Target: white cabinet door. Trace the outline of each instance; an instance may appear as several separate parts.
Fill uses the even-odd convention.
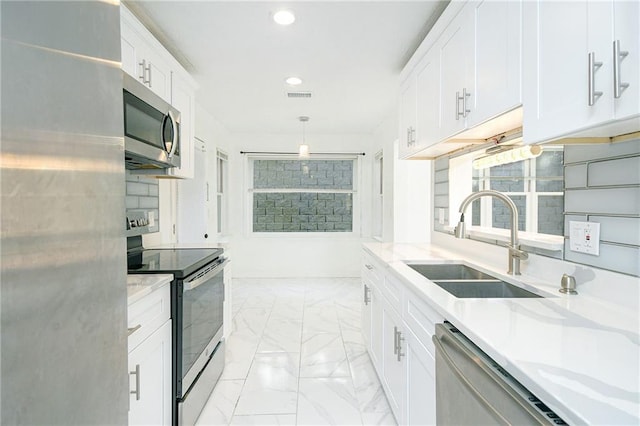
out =
[[[448,138],[465,129],[466,118],[473,113],[472,108],[475,87],[473,82],[474,64],[473,37],[474,25],[469,9],[465,8],[460,13],[449,25],[441,36],[438,44],[440,65],[442,72],[440,76],[440,88],[441,92],[440,111],[441,140]]]
[[[484,0],[477,2],[470,2],[468,5],[475,21],[475,56],[476,60],[475,71],[475,90],[470,99],[473,113],[469,114],[467,122],[467,127],[473,127],[514,108],[521,104],[521,64],[522,4],[521,0],[503,1]]]
[[[377,371],[380,376],[382,375],[383,343],[383,315],[381,294],[377,287],[373,286],[370,290],[371,333],[369,352],[372,362]]]
[[[583,136],[611,136],[636,130],[637,126],[621,131],[613,121],[640,115],[639,77],[638,58],[640,41],[638,26],[640,22],[638,2],[620,2],[566,1],[556,2],[524,2],[524,138],[527,143],[542,142],[581,131]],[[616,97],[614,82],[617,78],[614,54],[614,40],[620,40],[620,50],[630,52],[627,56],[619,60],[620,79],[622,83],[629,83],[629,87]],[[606,124],[606,129],[598,129]]]
[[[167,102],[171,102],[171,66],[168,59],[170,55],[153,36],[134,16],[125,6],[121,5],[121,38],[122,60],[122,69],[142,83]]]
[[[417,119],[416,103],[417,99],[416,86],[416,79],[414,74],[411,74],[401,88],[400,101],[399,139],[399,154],[400,158],[405,158],[411,155],[415,150],[417,134],[417,127],[416,123]]]
[[[613,42],[619,42],[619,50],[627,53],[626,57],[619,59],[619,81],[613,81],[621,84],[630,84],[625,88],[621,88],[617,97],[614,92],[615,114],[615,119],[623,119],[640,114],[640,1],[613,1],[614,37]]]
[[[128,361],[130,374],[130,392],[129,425],[170,425],[172,412],[171,383],[172,378],[171,347],[171,320],[168,320],[144,341],[129,353]]]
[[[181,163],[180,167],[171,169],[171,175],[176,177],[187,178],[194,178],[194,153],[195,144],[194,137],[195,115],[195,91],[186,78],[179,73],[173,73],[171,83],[172,93],[171,104],[181,112],[180,155],[180,159]]]
[[[433,356],[410,330],[407,330],[406,337],[406,378],[407,382],[406,393],[406,411],[405,424],[410,425],[436,425],[436,399],[435,376],[435,360]]]
[[[382,304],[382,339],[383,351],[382,355],[383,371],[383,377],[387,399],[399,425],[404,423],[403,411],[406,382],[404,358],[404,344],[400,356],[398,353],[397,346],[398,340],[404,332],[402,322],[399,315],[394,311],[384,298]]]
[[[371,301],[372,285],[370,281],[363,277],[362,282],[362,290],[361,295],[362,295],[361,318],[361,327],[363,339],[367,348],[371,348],[371,333],[372,335],[371,326],[372,315],[371,308]]]
[[[425,56],[417,68],[416,81],[417,103],[417,141],[415,151],[418,151],[431,146],[440,141],[440,118],[439,114],[441,101],[439,84],[440,80],[440,75],[439,58],[437,49],[431,49]]]

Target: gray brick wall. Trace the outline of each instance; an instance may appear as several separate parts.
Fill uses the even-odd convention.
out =
[[[253,164],[254,170],[254,188],[259,189],[275,188],[282,189],[353,189],[353,160],[255,160]]]
[[[300,192],[285,192],[253,193],[253,232],[351,232],[353,228],[353,198],[351,193],[304,192],[305,189],[324,190],[353,190],[353,160],[255,160],[253,164],[253,181],[254,189],[300,189]]]
[[[286,193],[274,193],[253,193],[253,232],[351,232],[353,212],[352,205],[352,194],[346,193],[310,193],[306,192]]]

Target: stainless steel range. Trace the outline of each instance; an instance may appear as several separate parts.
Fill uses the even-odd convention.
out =
[[[175,401],[173,408],[173,425],[193,425],[216,384],[224,368],[223,312],[224,292],[224,268],[228,261],[223,255],[223,248],[157,249],[143,249],[140,235],[128,238],[128,272],[138,274],[172,273],[174,277],[171,288],[172,342],[172,373],[173,381],[172,390]]]

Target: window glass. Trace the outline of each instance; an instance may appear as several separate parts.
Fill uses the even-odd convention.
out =
[[[252,201],[253,211],[252,232],[353,232],[354,175],[354,159],[344,160],[253,159],[253,197]]]

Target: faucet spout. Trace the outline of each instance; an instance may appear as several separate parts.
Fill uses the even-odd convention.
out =
[[[484,190],[470,194],[461,203],[459,210],[461,214],[460,221],[454,231],[456,238],[465,238],[465,232],[464,212],[470,203],[485,196],[489,196],[499,199],[505,203],[511,212],[511,219],[508,274],[516,275],[520,275],[520,259],[528,259],[528,254],[520,249],[518,238],[518,216],[517,207],[508,196],[500,192],[492,190]]]

